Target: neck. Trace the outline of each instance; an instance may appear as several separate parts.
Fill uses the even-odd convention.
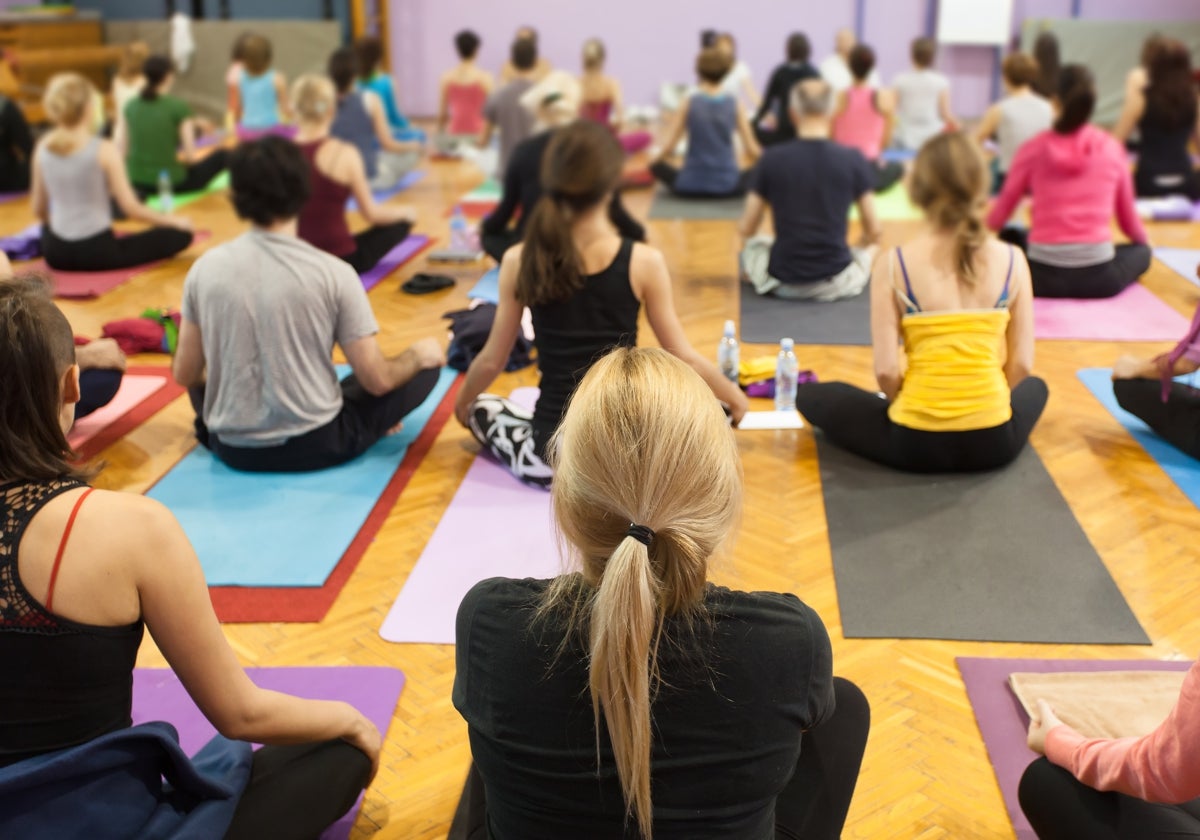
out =
[[[286,220],[278,221],[270,225],[264,226],[255,226],[254,230],[263,233],[297,237],[297,219],[293,218]]]
[[[298,142],[310,142],[318,139],[322,139],[328,136],[331,123],[326,122],[316,123],[301,120],[298,124],[295,140]]]
[[[608,201],[603,201],[598,204],[580,213],[572,223],[572,237],[578,248],[595,239],[611,232],[611,227],[608,221],[607,209]]]
[[[805,139],[828,139],[831,133],[830,124],[826,118],[822,117],[802,117],[797,122],[797,128],[798,136]]]

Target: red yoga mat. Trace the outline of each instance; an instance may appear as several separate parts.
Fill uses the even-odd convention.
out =
[[[169,368],[154,366],[129,366],[125,372],[127,376],[163,377],[165,383],[111,422],[88,436],[75,447],[81,461],[88,461],[128,434],[184,393],[185,389],[175,383]]]
[[[318,622],[324,618],[384,523],[388,515],[451,415],[463,378],[458,376],[418,437],[409,448],[403,460],[358,533],[322,587],[247,587],[219,586],[208,588],[218,620],[229,623],[287,622]]]
[[[54,292],[56,297],[66,299],[91,299],[109,292],[136,276],[153,269],[162,264],[164,260],[117,270],[90,272],[61,271],[50,268],[42,258],[23,266],[23,271],[45,274],[53,278]],[[207,231],[196,231],[190,248],[208,239],[211,234]]]

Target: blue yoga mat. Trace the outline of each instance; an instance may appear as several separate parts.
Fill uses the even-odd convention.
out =
[[[894,148],[883,150],[879,158],[885,162],[904,163],[915,159],[917,152],[913,150]]]
[[[1078,371],[1078,377],[1107,410],[1121,423],[1189,499],[1200,508],[1200,463],[1179,450],[1157,435],[1141,420],[1120,407],[1113,392],[1110,369],[1092,368]],[[1180,377],[1179,381],[1188,382],[1192,377]]]
[[[415,170],[406,174],[394,184],[386,189],[373,191],[373,198],[378,203],[383,203],[422,180],[426,174],[423,170]],[[358,206],[356,201],[352,196],[347,202],[347,210],[357,210]]]
[[[499,267],[494,267],[482,276],[475,286],[468,293],[468,299],[478,299],[498,305],[499,299],[498,281],[499,277]]]
[[[207,449],[197,446],[147,494],[167,506],[179,520],[200,559],[209,586],[321,587],[355,537],[406,454],[449,389],[458,372],[445,367],[433,392],[418,409],[404,419],[403,431],[383,439],[357,459],[335,468],[311,473],[267,474],[238,472],[219,462]],[[338,375],[345,376],[350,370],[340,365]]]

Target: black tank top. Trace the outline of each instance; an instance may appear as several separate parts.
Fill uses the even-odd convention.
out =
[[[593,363],[614,348],[636,346],[640,304],[630,285],[630,269],[633,240],[623,239],[614,261],[604,271],[584,277],[582,288],[566,300],[531,307],[540,374],[540,395],[534,412],[533,427],[539,455],[544,451],[545,444],[560,422],[570,396]]]
[[[71,479],[44,483],[12,483],[0,485],[0,675],[0,767],[26,758],[80,744],[131,725],[132,674],[144,630],[142,620],[126,626],[102,627],[77,623],[51,613],[26,590],[19,577],[17,549],[28,524],[45,505],[60,494],[85,486]]]
[[[1190,176],[1193,168],[1189,147],[1196,120],[1194,111],[1190,120],[1179,120],[1176,115],[1170,116],[1161,113],[1148,101],[1141,119],[1138,124],[1140,139],[1137,168],[1143,177],[1180,176]]]

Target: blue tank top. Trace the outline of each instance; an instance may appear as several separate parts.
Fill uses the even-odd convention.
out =
[[[739,172],[733,142],[733,135],[737,122],[736,102],[732,97],[723,94],[714,96],[697,92],[690,99],[687,118],[688,146],[684,163],[676,182],[676,189],[682,192],[719,195],[731,192],[737,187]]]
[[[389,125],[394,131],[410,128],[410,122],[399,109],[395,96],[395,90],[391,77],[381,73],[377,73],[368,80],[358,79],[357,88],[361,91],[370,91],[376,94],[382,102]]]
[[[331,135],[355,146],[362,156],[368,180],[375,179],[378,169],[378,144],[373,123],[366,109],[362,93],[353,91],[339,98],[336,115],[330,130]]]
[[[275,83],[275,74],[270,70],[259,76],[253,76],[243,71],[239,83],[239,91],[242,113],[241,124],[244,128],[258,130],[271,128],[279,124],[279,106]]]

